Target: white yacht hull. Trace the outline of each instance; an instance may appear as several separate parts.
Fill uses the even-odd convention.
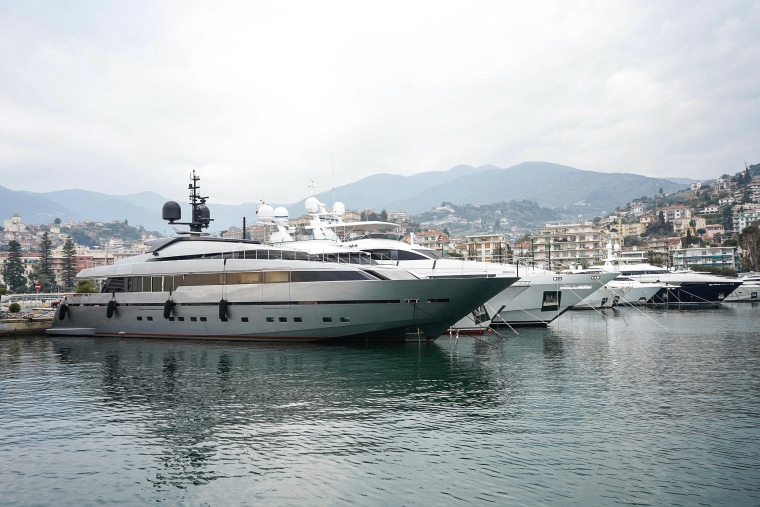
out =
[[[446,258],[435,260],[399,260],[397,264],[421,277],[436,278],[450,278],[480,276],[500,277],[507,276],[516,276],[520,278],[519,282],[501,292],[486,303],[486,308],[492,317],[491,324],[495,326],[545,326],[608,282],[616,277],[619,273],[565,274],[558,274],[535,268],[528,268],[520,266],[519,271],[514,265],[493,263],[487,263]],[[372,243],[357,241],[363,249]]]
[[[492,320],[492,325],[527,326],[543,326],[547,325],[559,317],[564,312],[578,304],[591,294],[598,290],[606,283],[618,275],[615,273],[585,274],[554,274],[526,273],[523,279],[530,281],[530,287],[521,293],[506,305]],[[487,303],[493,307],[501,308],[500,293]]]
[[[724,300],[726,302],[747,302],[760,301],[760,284],[756,283],[746,284],[748,283],[743,283],[727,296]]]
[[[70,296],[60,305],[48,334],[67,335],[125,336],[147,338],[244,340],[267,341],[374,340],[403,340],[409,337],[433,339],[444,333],[449,327],[472,309],[502,290],[512,279],[488,279],[442,280],[390,280],[362,282],[322,282],[318,284],[302,283],[194,287],[188,290],[182,286],[172,292],[134,292],[85,294]]]

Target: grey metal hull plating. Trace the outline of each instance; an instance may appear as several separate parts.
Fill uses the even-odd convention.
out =
[[[292,283],[230,286],[181,287],[173,292],[138,292],[85,294],[68,297],[58,310],[48,334],[57,335],[84,335],[166,338],[279,341],[359,340],[402,340],[411,337],[433,339],[445,332],[453,323],[508,286],[513,280],[501,278],[479,279],[394,280],[351,282]],[[171,301],[171,307],[167,312],[167,301]]]

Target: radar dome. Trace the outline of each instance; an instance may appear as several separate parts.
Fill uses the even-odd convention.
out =
[[[195,208],[193,212],[193,220],[202,226],[207,228],[212,220],[210,217],[210,209],[202,202],[199,204],[195,205]]]
[[[336,202],[333,207],[333,211],[335,215],[341,216],[345,214],[345,205],[341,202]]]
[[[319,200],[314,197],[309,197],[305,202],[305,207],[307,212],[312,213],[318,213],[319,211]]]
[[[274,209],[274,218],[278,219],[285,218],[285,219],[289,218],[289,214],[286,208],[284,207],[278,207]]]
[[[171,223],[180,219],[181,219],[181,207],[177,202],[173,201],[168,201],[163,205],[162,212],[162,219],[169,221]]]
[[[265,219],[274,217],[274,210],[271,205],[266,204],[262,204],[259,208],[257,212],[259,219],[263,218]]]

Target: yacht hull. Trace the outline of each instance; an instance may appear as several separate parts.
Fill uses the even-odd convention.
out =
[[[568,310],[578,304],[591,294],[603,287],[605,283],[615,278],[618,273],[582,274],[534,274],[527,273],[525,279],[530,280],[530,286],[524,291],[511,300],[492,320],[492,326],[546,326]],[[500,307],[500,294],[487,303],[495,307]]]
[[[287,341],[304,342],[332,340],[382,341],[386,340],[433,339],[441,335],[456,321],[509,285],[514,279],[482,278],[458,280],[388,280],[373,282],[323,282],[317,287],[311,284],[288,283],[257,286],[207,286],[202,289],[184,290],[182,286],[173,292],[137,292],[84,294],[67,297],[57,311],[48,335],[85,335],[151,338],[241,340],[250,341]]]
[[[689,305],[711,305],[719,304],[739,286],[741,282],[735,282],[728,281],[724,282],[712,282],[708,283],[700,282],[682,282],[675,285],[667,286],[652,298],[651,302],[655,304],[678,305],[688,304]]]

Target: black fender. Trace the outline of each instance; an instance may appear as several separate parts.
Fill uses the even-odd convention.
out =
[[[112,318],[116,311],[116,308],[117,304],[115,300],[111,300],[108,302],[107,309],[107,318]]]
[[[167,319],[171,316],[175,303],[170,299],[165,302],[163,311],[163,315],[165,319]]]
[[[227,320],[228,308],[228,304],[227,300],[223,299],[222,298],[219,302],[219,316],[220,320],[225,321]]]
[[[58,317],[60,321],[64,320],[67,315],[68,311],[68,307],[65,303],[61,303],[59,307],[58,313]]]

